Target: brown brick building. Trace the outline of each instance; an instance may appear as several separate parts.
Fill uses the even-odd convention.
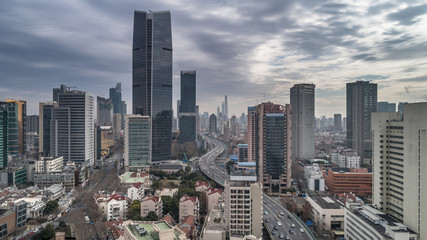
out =
[[[3,237],[15,232],[16,226],[16,212],[12,209],[10,210],[0,209],[0,239],[4,238]]]
[[[340,168],[334,168],[322,171],[324,176],[325,182],[329,192],[334,195],[338,195],[344,193],[353,193],[359,197],[366,197],[372,195],[372,173],[365,168],[356,169]]]

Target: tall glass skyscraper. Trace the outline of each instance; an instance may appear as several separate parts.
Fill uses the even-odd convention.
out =
[[[179,136],[181,142],[189,142],[196,141],[197,137],[197,117],[198,113],[196,111],[196,71],[181,71],[181,99],[179,107],[180,111],[179,125],[180,127],[180,138]]]
[[[366,81],[358,81],[351,83],[347,83],[346,91],[347,105],[346,111],[347,113],[347,147],[354,149],[357,153],[363,159],[365,163],[369,163],[372,156],[372,147],[371,124],[371,113],[377,111],[377,84]]]
[[[47,155],[45,156],[50,156],[50,126],[52,115],[52,109],[58,107],[58,103],[54,101],[49,101],[51,102],[40,102],[39,105],[39,151],[44,153]]]
[[[7,154],[8,150],[7,147],[7,139],[8,131],[7,133],[8,125],[8,119],[7,108],[8,106],[6,102],[0,102],[0,169],[3,169],[7,167],[7,159],[8,161]]]
[[[135,11],[134,16],[133,55],[133,114],[138,114],[150,116],[152,125],[151,129],[152,133],[152,160],[153,162],[171,159],[172,108],[172,47],[171,24],[170,11],[152,12]]]
[[[16,100],[5,100],[8,104],[8,154],[14,155],[17,154],[24,154],[26,149],[26,101]]]

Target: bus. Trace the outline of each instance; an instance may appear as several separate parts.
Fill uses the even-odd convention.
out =
[[[85,216],[86,223],[90,223],[90,220],[88,216]]]

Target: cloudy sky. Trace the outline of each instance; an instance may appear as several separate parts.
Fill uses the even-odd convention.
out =
[[[345,114],[345,83],[359,80],[371,80],[379,85],[378,101],[427,101],[427,1],[378,1],[260,0],[243,1],[227,0],[87,0],[0,0],[0,101],[9,98],[28,100],[28,114],[38,114],[38,102],[52,99],[52,88],[57,87],[62,83],[93,94],[108,97],[108,89],[118,82],[122,82],[124,99],[128,102],[128,112],[131,107],[131,62],[133,10],[170,10],[172,17],[174,60],[174,108],[179,97],[179,71],[183,69],[197,69],[197,99],[201,111],[215,112],[224,95],[229,95],[229,111],[239,116],[249,106],[268,100],[280,104],[289,103],[289,89],[294,83],[316,83],[316,115],[332,116],[335,112]]]

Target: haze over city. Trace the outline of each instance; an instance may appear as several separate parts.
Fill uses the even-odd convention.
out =
[[[424,1],[401,2],[397,1],[330,1],[326,2],[308,1],[157,1],[18,1],[0,1],[0,27],[2,37],[0,41],[0,71],[2,75],[0,93],[11,98],[28,100],[28,114],[38,113],[38,103],[50,98],[52,89],[63,83],[96,95],[108,96],[108,88],[122,81],[124,101],[131,103],[131,60],[133,13],[134,9],[170,10],[172,17],[173,59],[173,104],[179,97],[179,70],[184,69],[197,69],[197,101],[201,111],[215,112],[225,94],[229,96],[229,112],[239,116],[247,107],[268,100],[282,104],[289,103],[289,88],[298,83],[316,83],[316,116],[338,113],[345,115],[345,83],[359,80],[371,80],[378,84],[378,101],[402,102],[426,101],[427,34],[425,30],[427,6]]]

